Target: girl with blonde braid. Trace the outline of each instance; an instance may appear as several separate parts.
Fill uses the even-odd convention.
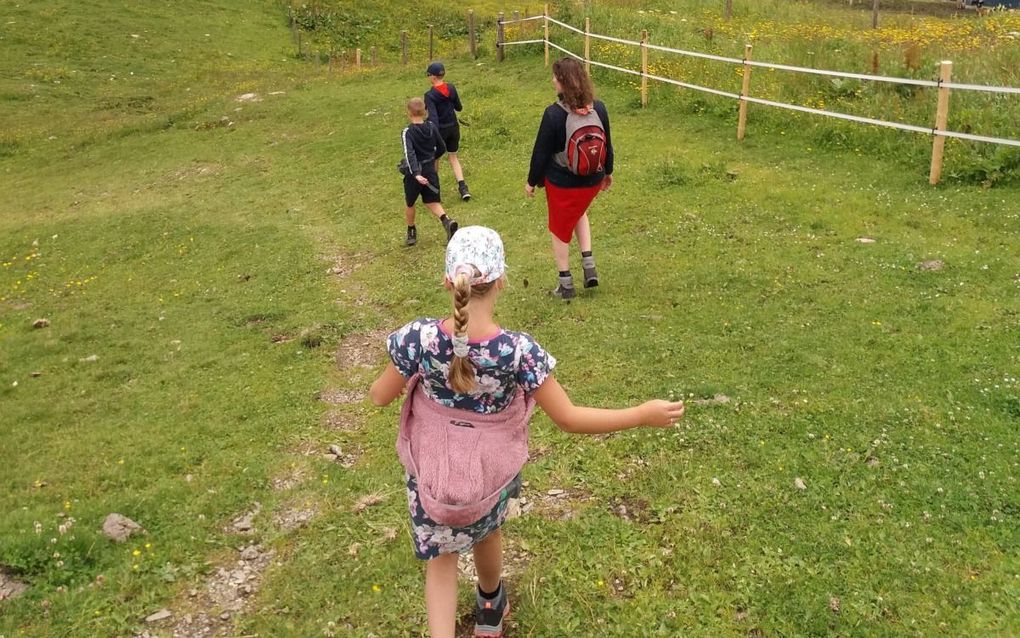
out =
[[[503,329],[494,319],[494,305],[506,285],[504,251],[500,236],[491,229],[474,226],[460,229],[447,245],[444,286],[453,296],[453,314],[447,318],[418,318],[392,333],[387,340],[390,363],[370,388],[374,404],[384,407],[406,391],[397,443],[398,454],[404,466],[414,553],[426,563],[425,596],[431,638],[454,638],[457,613],[457,553],[472,550],[478,575],[474,636],[500,637],[510,605],[502,579],[502,525],[507,516],[508,501],[521,493],[521,469],[527,460],[528,423],[536,402],[563,432],[597,434],[642,426],[667,427],[684,415],[684,403],[655,400],[624,409],[603,409],[575,406],[551,373],[557,362],[529,334]]]

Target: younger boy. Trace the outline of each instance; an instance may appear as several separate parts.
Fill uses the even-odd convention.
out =
[[[427,209],[441,221],[447,233],[447,242],[458,229],[458,223],[447,216],[441,204],[439,180],[436,172],[435,161],[446,152],[446,146],[436,127],[426,119],[426,111],[424,101],[419,98],[413,98],[407,104],[407,111],[410,123],[402,132],[402,142],[404,157],[399,167],[404,176],[404,186],[406,210],[407,233],[405,245],[412,246],[417,243],[417,233],[415,223],[415,203],[420,196]]]
[[[462,200],[468,201],[471,197],[463,177],[463,172],[457,154],[459,149],[460,129],[456,113],[462,111],[462,105],[455,87],[444,81],[445,67],[441,62],[433,62],[428,67],[426,73],[432,85],[431,89],[425,93],[424,97],[429,119],[438,129],[446,145],[449,161],[458,183],[458,188]]]

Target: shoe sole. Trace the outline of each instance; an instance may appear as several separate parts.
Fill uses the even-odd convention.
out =
[[[461,198],[464,201],[468,201],[471,199],[471,195],[469,194],[464,194],[466,195],[462,195]]]
[[[598,279],[592,279],[590,280],[586,280],[584,283],[584,288],[591,288],[596,287],[600,284]]]

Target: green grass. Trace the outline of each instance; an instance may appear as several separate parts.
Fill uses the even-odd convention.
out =
[[[542,200],[524,200],[522,186],[539,111],[553,98],[540,57],[517,54],[497,70],[491,57],[446,60],[467,107],[462,158],[476,200],[447,207],[463,223],[493,225],[506,239],[512,282],[498,305],[503,325],[532,332],[560,361],[556,374],[579,403],[616,407],[655,396],[732,397],[726,406],[691,406],[683,427],[587,439],[560,434],[542,414],[533,421],[534,460],[524,472],[534,502],[549,488],[569,489],[572,519],[539,508],[506,525],[515,560],[513,635],[1012,636],[1018,624],[1017,426],[1020,420],[1019,192],[1006,182],[988,190],[958,181],[927,187],[924,162],[818,146],[818,132],[793,120],[779,128],[755,118],[743,145],[733,140],[733,116],[720,107],[680,110],[664,95],[642,111],[631,88],[598,75],[600,94],[609,106],[618,153],[616,186],[595,203],[592,216],[603,286],[565,306],[544,295],[554,281]],[[230,621],[237,636],[420,635],[425,631],[420,569],[407,544],[401,473],[393,448],[397,408],[322,404],[322,390],[364,391],[384,360],[383,349],[361,353],[373,366],[336,365],[335,350],[349,337],[390,330],[417,316],[444,314],[441,228],[423,217],[417,249],[403,249],[397,141],[404,101],[424,89],[419,65],[342,76],[296,59],[284,10],[269,2],[240,10],[227,2],[198,2],[119,15],[99,5],[4,6],[6,51],[0,84],[6,131],[0,211],[0,564],[31,586],[25,597],[0,603],[0,637],[130,635],[161,606],[187,612],[189,596],[247,540],[223,528],[259,500],[256,539],[278,552],[248,610]],[[148,529],[145,538],[115,546],[97,532],[111,510],[128,515]],[[319,512],[307,526],[285,533],[272,518],[295,504],[312,504]],[[350,470],[311,454],[332,443],[361,454]],[[38,82],[30,69],[63,69],[61,84]],[[272,479],[296,472],[304,479],[284,492],[272,489]],[[382,503],[355,514],[359,497],[381,493]],[[340,432],[324,426],[327,411],[354,426]],[[901,145],[907,134],[879,131],[880,144]],[[942,271],[921,271],[918,262],[943,259]],[[252,90],[262,101],[235,101]]]

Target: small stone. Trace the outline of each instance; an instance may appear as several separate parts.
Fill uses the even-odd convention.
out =
[[[802,490],[806,490],[806,485],[804,481],[804,480],[799,477],[797,477],[794,481],[794,485],[797,489]]]
[[[164,608],[159,611],[152,614],[146,617],[145,620],[146,623],[152,623],[160,621],[172,617],[172,612],[169,610]]]
[[[338,444],[330,444],[328,448],[330,454],[334,455],[337,457],[342,457],[342,451]]]
[[[870,237],[858,237],[855,241],[862,244],[872,244],[876,243],[876,240]]]
[[[39,329],[46,328],[50,326],[50,320],[46,318],[39,318],[34,321],[32,325],[33,329]]]
[[[125,542],[130,536],[137,532],[144,532],[144,529],[138,524],[132,520],[118,513],[111,513],[105,518],[102,528],[102,532],[109,538],[119,543]]]
[[[721,482],[717,477],[713,477],[711,480],[712,485],[716,487],[720,487],[722,486]]]
[[[839,614],[841,610],[841,603],[838,597],[834,596],[830,598],[829,605],[829,610],[835,614]]]
[[[228,621],[229,620],[231,616],[229,612],[222,612],[224,613],[220,614],[219,618],[224,621]]]
[[[98,355],[94,354],[93,354],[86,357],[79,359],[79,362],[94,362],[98,361]]]
[[[881,462],[877,458],[873,456],[869,456],[866,462],[866,465],[871,468],[879,466]]]
[[[255,560],[259,557],[260,553],[256,545],[250,545],[241,551],[241,559],[247,561]]]
[[[563,495],[566,492],[562,489],[551,489],[546,492],[550,496],[554,496],[554,497]]]
[[[188,595],[193,598],[198,596],[198,590],[193,588],[189,590],[189,594]]]
[[[919,270],[926,271],[940,271],[944,268],[945,264],[942,260],[928,260],[926,261],[920,262],[917,266]]]
[[[41,376],[43,372],[39,371],[34,371],[29,374],[33,378],[37,378]]]

